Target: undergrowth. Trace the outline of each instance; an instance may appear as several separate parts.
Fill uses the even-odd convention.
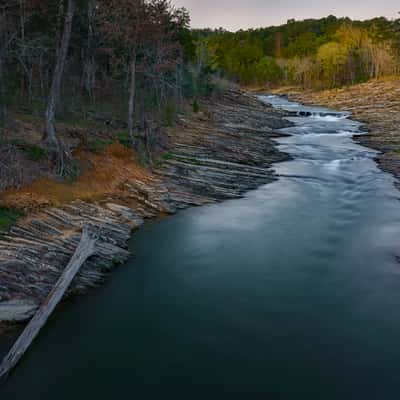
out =
[[[48,155],[47,151],[43,148],[36,144],[32,144],[16,139],[11,141],[11,144],[19,148],[24,152],[26,153],[27,157],[33,161],[40,161],[48,157]]]
[[[0,206],[0,233],[3,233],[10,229],[10,227],[14,225],[17,221],[19,218],[23,216],[22,212],[19,211],[14,209],[6,208],[1,208]]]
[[[130,137],[128,133],[129,132],[123,131],[118,134],[118,142],[124,146],[128,148],[131,148],[132,146],[132,142]]]
[[[106,148],[110,145],[114,143],[112,140],[108,140],[96,139],[87,143],[86,148],[89,151],[94,153],[99,154],[103,153]]]

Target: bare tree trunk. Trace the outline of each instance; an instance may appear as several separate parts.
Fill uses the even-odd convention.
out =
[[[134,118],[135,110],[136,88],[136,53],[134,52],[131,63],[130,68],[130,88],[129,93],[128,116],[128,132],[133,145],[135,148],[137,144],[135,140],[134,133]]]
[[[94,24],[96,12],[96,4],[95,0],[89,0],[87,8],[88,26],[88,33],[86,49],[84,51],[82,86],[87,93],[91,101],[93,101],[93,90],[95,86],[96,74],[96,66],[94,46],[95,31]]]
[[[182,85],[182,74],[181,67],[178,65],[176,69],[176,98],[177,104],[179,108],[182,107],[183,102]]]
[[[62,80],[66,62],[70,41],[72,29],[72,24],[75,11],[75,0],[68,0],[68,7],[64,25],[64,30],[57,58],[56,66],[53,73],[53,78],[48,99],[47,107],[45,115],[45,129],[44,140],[50,149],[58,151],[59,145],[54,124],[56,109],[60,94]]]
[[[24,54],[21,54],[21,56],[18,55],[17,58],[23,71],[23,76],[21,82],[21,93],[24,93],[25,89],[26,85],[28,90],[28,98],[29,104],[31,104],[33,99],[33,72],[32,67],[29,67],[25,62],[25,58],[26,58]],[[27,81],[27,85],[25,84],[24,80],[24,76],[26,77]]]
[[[4,123],[5,122],[7,110],[6,109],[5,95],[4,74],[4,58],[2,49],[0,47],[0,124]]]
[[[21,50],[20,58],[24,64],[25,58],[25,5],[25,0],[19,0],[19,8],[20,28]],[[22,67],[24,70],[22,74],[21,75],[21,93],[24,93],[25,85],[24,73],[26,72],[26,71],[23,65]],[[31,102],[31,96],[29,96],[29,102]]]
[[[145,106],[145,95],[146,91],[145,84],[143,83],[141,88],[140,107],[140,127],[141,131],[145,131],[146,127],[146,118],[145,111],[146,113]]]

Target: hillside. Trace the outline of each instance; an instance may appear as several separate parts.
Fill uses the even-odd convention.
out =
[[[377,18],[365,21],[360,21],[331,16],[321,19],[307,19],[303,21],[290,20],[282,26],[246,30],[233,33],[222,30],[213,31],[207,30],[198,32],[204,47],[208,52],[208,60],[213,67],[223,71],[226,76],[244,85],[254,84],[274,86],[285,84],[293,84],[308,88],[331,88],[365,81],[398,72],[400,33],[400,21]]]

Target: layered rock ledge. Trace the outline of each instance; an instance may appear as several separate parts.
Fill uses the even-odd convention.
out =
[[[127,244],[133,230],[138,228],[145,219],[175,212],[179,209],[240,197],[246,192],[277,179],[271,165],[276,162],[287,160],[288,156],[279,151],[273,139],[283,135],[277,130],[291,124],[285,119],[286,113],[263,104],[254,97],[239,91],[230,91],[217,99],[202,103],[202,112],[190,117],[181,117],[175,127],[168,130],[164,155],[146,182],[128,176],[114,193],[108,193],[106,198],[90,203],[77,199],[71,203],[58,207],[47,207],[22,219],[7,234],[0,236],[0,325],[28,320],[50,291],[78,244],[82,227],[87,225],[99,235],[101,252],[86,262],[66,296],[83,292],[102,283],[113,268],[127,260],[130,255]]]

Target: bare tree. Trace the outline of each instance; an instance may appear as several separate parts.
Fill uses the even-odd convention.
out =
[[[4,45],[0,45],[0,122],[4,123],[6,116],[7,111],[6,110],[5,94],[4,73],[4,68],[5,50]]]
[[[93,100],[94,91],[96,79],[96,74],[95,45],[95,37],[96,39],[95,30],[96,2],[95,0],[89,0],[87,7],[87,29],[88,29],[86,46],[84,50],[83,62],[82,81],[82,87],[87,93],[91,100]]]
[[[45,116],[45,127],[44,140],[50,151],[59,155],[60,151],[59,141],[56,134],[55,123],[54,125],[57,104],[60,96],[61,86],[71,38],[72,26],[76,5],[75,4],[75,0],[68,0],[68,4],[64,24],[64,28],[59,49],[55,68],[53,73],[53,77],[47,104]]]
[[[118,0],[103,1],[98,8],[99,16],[101,23],[101,27],[108,39],[114,42],[114,49],[116,44],[127,49],[127,56],[126,61],[129,67],[129,87],[128,110],[128,132],[134,147],[138,149],[140,138],[135,136],[135,106],[137,86],[137,67],[139,60],[139,51],[153,40],[154,31],[158,28],[158,22],[155,17],[150,15],[148,2],[141,0],[128,0],[122,3]]]
[[[123,2],[116,0],[104,1],[100,2],[98,11],[101,29],[111,43],[114,55],[121,59],[121,55],[128,67],[129,75],[128,122],[128,131],[133,145],[138,151],[141,144],[142,137],[135,134],[136,123],[135,118],[135,110],[138,74],[147,79],[153,87],[160,107],[165,94],[165,87],[175,90],[174,84],[169,83],[165,78],[166,73],[174,72],[178,63],[181,59],[181,51],[179,43],[176,37],[176,32],[188,25],[188,14],[182,9],[175,9],[168,0],[127,0]]]
[[[7,111],[6,102],[5,77],[5,67],[6,59],[9,47],[17,35],[13,18],[17,4],[13,1],[6,1],[0,5],[0,122],[4,122],[6,117]]]

